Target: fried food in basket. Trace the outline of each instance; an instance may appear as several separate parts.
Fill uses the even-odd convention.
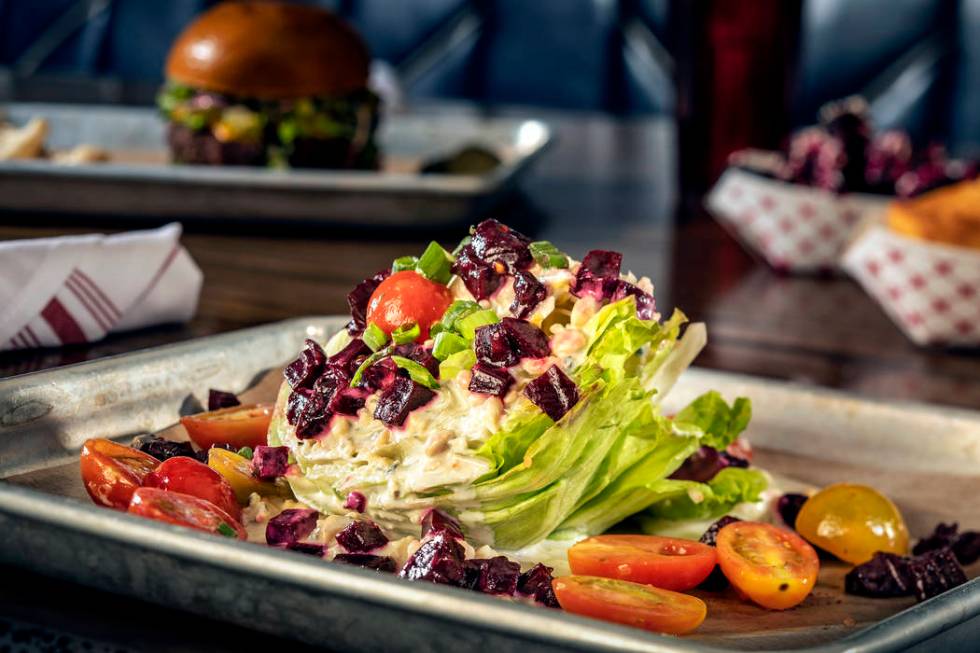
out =
[[[976,249],[980,249],[980,179],[959,183],[927,193],[916,199],[892,203],[889,207],[887,217],[889,226],[893,231],[916,238]]]

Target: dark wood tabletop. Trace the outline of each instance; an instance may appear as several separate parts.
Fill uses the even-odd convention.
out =
[[[617,120],[592,115],[545,115],[557,129],[558,141],[493,215],[538,239],[548,239],[578,258],[590,247],[622,250],[625,267],[654,279],[659,309],[681,308],[692,320],[708,323],[709,344],[696,363],[701,366],[836,388],[868,397],[980,408],[980,353],[921,348],[911,343],[872,300],[851,279],[831,277],[790,277],[778,275],[745,253],[733,239],[697,208],[679,210],[674,129],[668,119]],[[346,313],[345,295],[354,284],[400,255],[419,253],[431,238],[453,245],[465,232],[466,224],[433,232],[328,227],[315,228],[269,224],[245,228],[223,223],[186,230],[182,241],[205,274],[198,314],[189,324],[158,327],[112,336],[100,343],[57,350],[0,354],[0,378],[302,315]],[[63,615],[53,622],[62,631],[141,650],[177,650],[167,624],[154,617],[144,630],[121,626],[142,614],[175,618],[166,611],[7,569],[2,572],[18,583],[0,583],[0,641],[3,645],[4,615],[17,621],[46,623],[51,614]],[[0,240],[133,228],[148,224],[147,220],[106,222],[8,214],[0,222]],[[213,633],[181,639],[181,650],[217,650]],[[87,606],[105,600],[119,616],[104,617],[104,628],[98,628],[100,611]],[[229,646],[245,635],[230,633],[220,641]],[[106,630],[118,626],[126,635],[106,638]],[[209,622],[196,618],[186,622],[210,631]],[[21,583],[37,588],[26,594],[16,589]]]

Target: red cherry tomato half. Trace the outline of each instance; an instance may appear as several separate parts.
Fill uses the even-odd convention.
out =
[[[142,484],[144,477],[154,470],[161,462],[155,458],[138,450],[105,439],[89,439],[83,445],[80,457],[80,469],[82,480],[89,495],[97,504],[121,510],[127,509],[134,491]]]
[[[166,460],[144,478],[143,486],[187,494],[209,501],[236,519],[241,521],[241,509],[232,486],[222,475],[208,466],[192,458],[179,456]]]
[[[734,522],[720,529],[717,536],[718,563],[722,571],[738,592],[765,608],[780,610],[791,608],[802,602],[809,594],[815,585],[819,568],[819,560],[814,548],[796,534],[769,524],[750,522]]]
[[[243,540],[247,538],[246,531],[238,521],[210,502],[190,495],[154,488],[144,487],[135,491],[128,509],[130,513],[156,520]]]
[[[681,591],[694,588],[707,578],[716,565],[717,556],[714,548],[695,541],[646,535],[602,535],[587,538],[568,549],[568,558],[571,570],[576,575],[598,576],[652,585],[668,590]]]
[[[413,271],[408,270],[392,274],[377,287],[369,300],[366,318],[369,323],[373,323],[389,335],[398,327],[418,324],[420,329],[419,341],[423,341],[428,338],[430,326],[442,318],[452,301],[452,295],[446,286],[432,281]]]
[[[705,603],[696,597],[648,585],[591,576],[568,576],[554,579],[552,585],[560,606],[568,612],[640,628],[660,633],[683,634],[692,631],[704,621],[707,611]]]
[[[229,445],[237,449],[267,444],[267,435],[273,411],[273,404],[248,404],[182,417],[180,421],[186,430],[190,439],[202,449],[206,450],[215,445]]]

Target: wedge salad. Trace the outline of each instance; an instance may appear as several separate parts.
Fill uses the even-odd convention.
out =
[[[621,254],[593,249],[578,261],[548,242],[534,241],[493,219],[478,224],[451,252],[433,241],[420,255],[402,257],[356,286],[349,294],[350,322],[326,342],[307,340],[296,358],[287,364],[275,404],[241,406],[233,394],[211,391],[207,412],[181,418],[192,444],[143,435],[130,448],[108,440],[90,440],[82,450],[81,469],[87,491],[97,503],[151,518],[407,578],[471,589],[664,632],[688,633],[705,619],[706,603],[688,590],[718,591],[733,583],[740,595],[767,609],[788,609],[804,601],[816,583],[820,562],[811,542],[857,566],[848,587],[867,595],[930,594],[966,581],[949,546],[967,551],[959,562],[980,556],[980,537],[947,529],[929,560],[906,559],[909,535],[896,507],[871,489],[828,489],[828,495],[784,494],[773,476],[751,466],[752,449],[741,436],[751,418],[750,400],[707,392],[673,415],[662,415],[661,402],[707,341],[703,324],[690,324],[679,310],[665,318],[658,312],[651,280],[623,271]],[[855,527],[828,538],[821,519],[852,519]],[[900,587],[881,585],[886,562],[907,574]],[[928,591],[918,592],[916,574],[932,574]]]

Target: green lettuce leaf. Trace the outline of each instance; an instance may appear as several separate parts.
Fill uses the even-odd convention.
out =
[[[700,443],[718,450],[723,450],[730,444],[746,429],[751,418],[751,402],[748,398],[738,397],[730,407],[717,391],[709,391],[700,396],[675,415],[675,421],[695,425],[704,432]]]
[[[649,506],[646,512],[647,516],[657,519],[674,521],[715,519],[727,513],[739,503],[758,501],[768,484],[765,474],[758,470],[742,468],[729,467],[722,470],[708,483],[699,483],[691,481],[676,481],[686,486],[682,495],[670,497]]]

